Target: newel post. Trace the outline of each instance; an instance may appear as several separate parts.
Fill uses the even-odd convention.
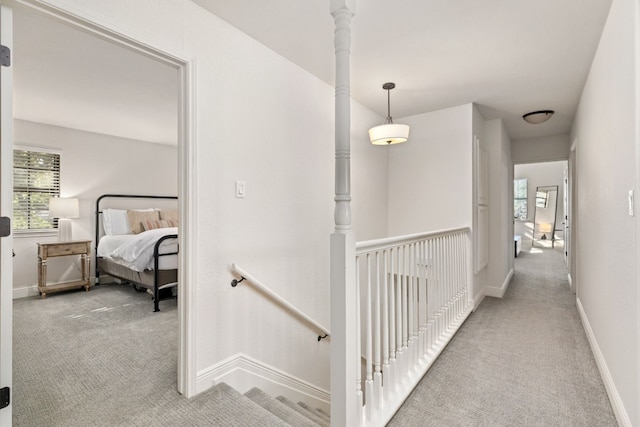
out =
[[[330,0],[331,11],[335,24],[335,48],[336,64],[335,89],[335,229],[331,237],[331,272],[330,276],[331,306],[331,415],[332,425],[340,427],[360,426],[362,404],[358,402],[356,390],[356,370],[359,357],[356,353],[356,299],[355,266],[355,239],[351,228],[350,143],[350,65],[351,21],[355,11],[355,0]]]

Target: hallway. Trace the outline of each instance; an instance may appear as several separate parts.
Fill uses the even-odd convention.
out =
[[[569,289],[561,246],[554,249],[532,249],[528,243],[516,260],[514,277],[503,299],[487,297],[467,321],[388,425],[399,426],[616,426],[617,424],[576,308],[575,295]]]

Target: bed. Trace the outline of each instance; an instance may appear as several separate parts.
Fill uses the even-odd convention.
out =
[[[112,194],[106,194],[99,197],[96,202],[95,235],[96,246],[95,251],[96,258],[95,269],[96,285],[100,285],[100,276],[105,275],[131,283],[138,289],[149,290],[153,296],[154,312],[159,311],[160,290],[178,286],[178,226],[176,196],[163,196]],[[125,208],[129,204],[134,206]]]

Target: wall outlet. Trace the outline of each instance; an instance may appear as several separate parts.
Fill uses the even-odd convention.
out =
[[[634,216],[634,191],[633,189],[628,191],[628,208],[629,214],[630,216]]]

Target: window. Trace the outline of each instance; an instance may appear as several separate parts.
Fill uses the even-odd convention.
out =
[[[56,153],[29,149],[14,149],[13,174],[13,231],[46,230],[57,228],[57,220],[49,218],[49,198],[59,196],[60,170],[60,154]]]
[[[527,179],[514,179],[514,218],[520,220],[527,220],[528,216],[527,201]]]

